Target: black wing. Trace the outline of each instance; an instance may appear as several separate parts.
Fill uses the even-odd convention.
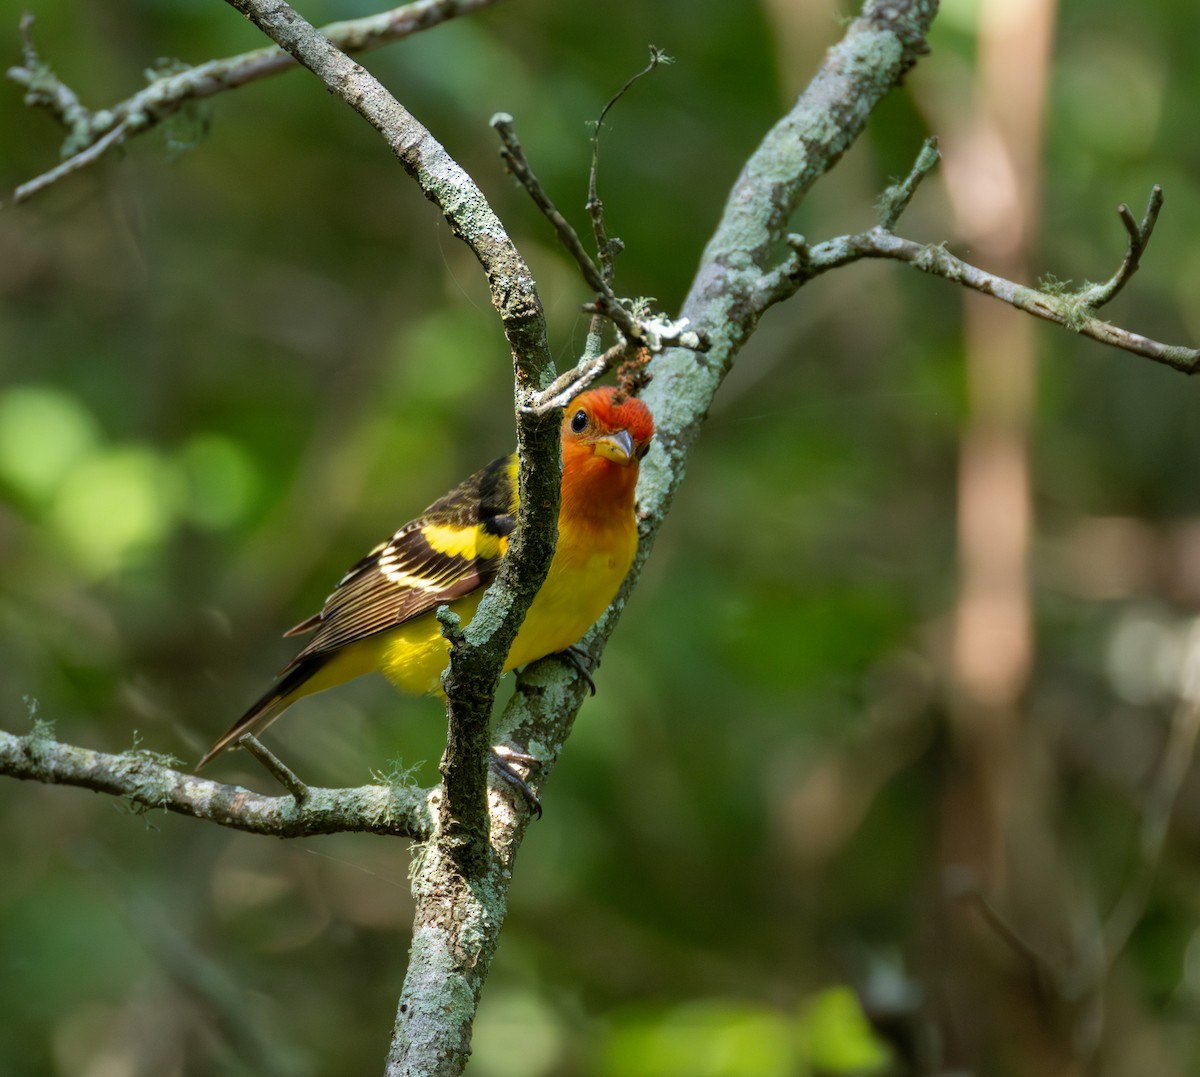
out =
[[[396,626],[488,584],[494,579],[515,523],[518,508],[515,454],[498,459],[457,486],[352,567],[327,599],[321,611],[292,628],[286,636],[316,630],[316,635],[282,672],[292,669],[304,659],[334,651],[358,640]]]

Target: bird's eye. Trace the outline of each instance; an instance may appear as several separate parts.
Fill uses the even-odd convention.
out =
[[[581,433],[587,428],[588,422],[588,416],[585,410],[580,409],[572,416],[571,423],[571,430],[575,433]]]

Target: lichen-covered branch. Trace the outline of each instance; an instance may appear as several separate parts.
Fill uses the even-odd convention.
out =
[[[772,261],[790,215],[806,191],[831,168],[861,132],[871,111],[926,50],[924,39],[937,8],[936,0],[869,1],[838,44],[829,50],[820,70],[789,112],[770,130],[748,161],[728,197],[723,215],[704,253],[677,322],[707,341],[707,353],[677,346],[664,349],[652,362],[654,379],[643,394],[655,415],[656,433],[652,448],[642,465],[638,491],[640,541],[636,564],[617,598],[582,644],[597,656],[619,618],[685,472],[686,457],[721,382],[764,311],[774,302],[766,285],[775,272]],[[587,688],[583,679],[552,658],[525,672],[499,726],[497,740],[509,739],[544,761],[542,773],[531,778],[536,789],[558,756]],[[502,849],[510,834],[493,828],[493,846]]]
[[[892,230],[922,180],[939,161],[936,138],[927,140],[907,178],[887,189],[880,201],[880,224],[868,231],[811,244],[803,236],[789,235],[790,256],[761,279],[759,286],[760,301],[769,305],[789,297],[818,275],[867,258],[896,260],[993,297],[1034,316],[1053,322],[1096,341],[1148,358],[1190,375],[1200,370],[1200,349],[1159,342],[1100,319],[1096,312],[1116,296],[1138,268],[1163,205],[1162,187],[1153,186],[1142,221],[1138,223],[1124,202],[1116,209],[1129,237],[1126,252],[1118,268],[1107,281],[1070,290],[1064,285],[1035,289],[988,272],[951,254],[943,244],[924,244],[896,235]]]
[[[377,129],[428,198],[440,208],[455,235],[472,249],[484,270],[512,352],[517,396],[517,435],[521,500],[518,521],[499,575],[466,629],[445,625],[453,641],[451,663],[443,682],[447,693],[448,739],[441,766],[444,788],[434,839],[417,848],[412,890],[417,904],[411,957],[388,1056],[389,1074],[459,1073],[465,1064],[479,991],[489,969],[505,913],[511,857],[500,856],[489,833],[498,824],[511,833],[521,827],[506,790],[486,798],[490,711],[502,664],[527,609],[548,570],[556,538],[561,469],[558,416],[523,407],[555,377],[542,310],[531,273],[476,184],[433,137],[374,77],[348,58],[282,0],[228,0]]]
[[[209,821],[238,830],[277,837],[304,837],[345,832],[364,832],[424,839],[432,832],[431,792],[399,783],[340,789],[309,788],[302,802],[290,795],[268,796],[173,769],[171,763],[146,751],[134,750],[115,755],[85,749],[56,741],[45,724],[39,722],[31,733],[23,737],[0,731],[0,774],[17,779],[75,786],[123,798],[138,811],[162,810]]]
[[[407,171],[440,209],[455,235],[470,247],[484,269],[512,351],[519,400],[548,383],[554,375],[541,308],[532,275],[476,184],[418,120],[374,78],[281,0],[229,0],[238,9],[380,132]],[[522,500],[518,528],[498,580],[456,646],[446,682],[450,733],[442,767],[448,790],[444,807],[444,837],[458,841],[464,850],[485,850],[488,820],[485,806],[487,734],[490,706],[504,658],[528,606],[547,571],[553,551],[559,485],[558,426],[555,416],[518,412]]]
[[[1147,358],[1191,375],[1200,370],[1200,349],[1162,343],[1112,324],[1097,316],[1098,303],[1090,299],[1096,293],[1105,301],[1104,292],[1096,292],[1088,286],[1079,291],[1035,289],[1003,278],[963,261],[938,244],[923,244],[901,237],[878,227],[864,233],[840,237],[810,247],[804,256],[804,275],[808,278],[864,258],[887,258],[907,263],[920,270],[994,297],[1034,316],[1052,322],[1097,341]]]
[[[24,64],[8,69],[7,77],[25,88],[27,104],[47,109],[68,131],[61,164],[15,189],[13,202],[25,201],[65,177],[98,161],[111,149],[163,123],[185,107],[212,96],[296,66],[295,58],[273,46],[156,75],[145,88],[112,107],[94,110],[83,107],[77,95],[36,52],[31,39],[32,16],[27,14],[22,21]],[[366,52],[441,23],[495,4],[500,0],[419,0],[369,17],[328,24],[320,32],[346,53]]]
[[[684,473],[686,458],[720,383],[771,301],[763,289],[792,213],[811,186],[832,167],[858,137],[873,109],[927,50],[925,38],[937,9],[937,0],[868,0],[841,40],[828,51],[816,75],[792,107],[766,135],[747,162],[731,190],[721,218],[707,246],[680,315],[710,340],[710,350],[704,355],[678,349],[667,350],[653,365],[655,377],[644,396],[656,415],[656,447],[644,462],[638,500],[645,516],[637,569],[646,557]]]

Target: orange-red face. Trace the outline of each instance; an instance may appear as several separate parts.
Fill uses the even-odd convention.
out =
[[[625,396],[619,403],[613,403],[618,391],[612,387],[604,387],[579,394],[565,410],[562,429],[564,453],[588,452],[622,466],[636,466],[648,450],[654,432],[653,417],[642,400]]]

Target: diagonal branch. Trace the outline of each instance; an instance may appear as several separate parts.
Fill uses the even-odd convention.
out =
[[[1051,321],[1091,339],[1157,361],[1189,375],[1200,371],[1200,349],[1165,344],[1101,320],[1095,313],[1118,294],[1139,266],[1164,201],[1161,186],[1154,185],[1140,225],[1123,202],[1117,210],[1130,239],[1123,260],[1109,281],[1068,292],[1065,287],[1034,289],[992,274],[951,254],[943,244],[923,244],[895,235],[892,229],[921,182],[938,163],[937,139],[927,140],[907,178],[886,190],[880,201],[880,224],[868,231],[810,245],[802,235],[787,235],[791,256],[762,277],[757,285],[758,301],[766,307],[787,298],[816,276],[866,258],[897,260],[995,298],[1036,317]]]
[[[1136,863],[1132,880],[1104,924],[1102,935],[1105,972],[1116,959],[1145,915],[1155,878],[1161,863],[1173,814],[1185,779],[1192,765],[1200,732],[1200,622],[1194,622],[1187,634],[1177,679],[1177,703],[1159,764],[1143,804]]]
[[[111,149],[155,127],[192,103],[297,66],[293,56],[273,46],[204,63],[154,78],[148,86],[108,109],[90,110],[82,106],[75,92],[59,79],[36,53],[29,35],[33,17],[27,14],[22,21],[24,64],[8,69],[7,78],[26,88],[26,104],[47,109],[69,132],[63,148],[64,162],[15,189],[13,202],[25,201],[61,179],[98,161]],[[320,31],[337,47],[350,54],[369,51],[450,20],[496,4],[501,0],[419,0],[368,17],[329,24]]]
[[[882,258],[904,262],[918,269],[994,297],[1033,316],[1050,321],[1099,342],[1136,354],[1189,374],[1200,372],[1200,349],[1166,344],[1104,321],[1095,314],[1098,304],[1089,300],[1098,293],[1104,303],[1115,294],[1133,269],[1124,270],[1127,264],[1136,268],[1136,255],[1128,257],[1112,280],[1097,290],[1057,293],[1033,288],[1002,278],[956,257],[939,244],[920,244],[877,227],[864,233],[839,237],[808,248],[801,237],[795,237],[797,273],[805,279],[864,258]]]
[[[454,641],[445,683],[449,735],[441,766],[445,789],[435,838],[422,847],[412,874],[416,911],[411,958],[397,1013],[387,1065],[388,1074],[460,1072],[470,1049],[470,1028],[505,915],[511,859],[529,817],[498,794],[486,801],[490,713],[501,667],[530,603],[547,574],[556,539],[561,477],[559,415],[517,406],[520,500],[517,524],[499,574],[466,629],[443,623]],[[512,352],[518,405],[526,404],[555,377],[540,303],[531,273],[475,183],[432,136],[378,81],[335,47],[282,0],[228,0],[380,132],[406,170],[442,212],[455,235],[472,249],[484,270]]]
[[[676,325],[685,325],[707,343],[704,353],[687,343],[665,348],[650,364],[655,378],[641,395],[655,415],[656,431],[652,449],[643,462],[638,489],[639,543],[636,564],[617,597],[582,643],[583,648],[598,657],[620,617],[686,471],[686,456],[702,425],[721,382],[770,303],[763,288],[788,219],[807,190],[838,161],[862,131],[871,112],[926,50],[925,37],[937,8],[936,0],[868,0],[799,99],[763,138],[730,191],[723,214],[702,257]],[[498,727],[498,740],[539,744],[538,756],[549,764],[555,762],[588,689],[582,679],[553,658],[538,663],[524,673]],[[540,775],[530,783],[540,790]]]
[[[97,161],[112,149],[123,144],[130,137],[138,133],[139,128],[131,119],[126,118],[97,138],[84,149],[73,155],[52,169],[18,187],[14,192],[13,201],[18,203],[26,200],[68,176],[89,166]]]

